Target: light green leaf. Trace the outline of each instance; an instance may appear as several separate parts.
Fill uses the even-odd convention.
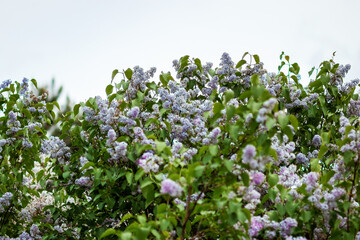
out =
[[[109,229],[106,230],[106,231],[102,233],[99,239],[102,239],[106,237],[111,235],[115,235],[116,234],[116,230],[111,228]]]

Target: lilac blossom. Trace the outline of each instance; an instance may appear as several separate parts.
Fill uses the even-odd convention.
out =
[[[170,179],[166,179],[161,182],[161,188],[160,193],[164,194],[168,194],[173,197],[180,197],[182,194],[183,189],[182,188],[179,184],[174,181]]]
[[[256,155],[256,148],[252,145],[250,144],[246,146],[243,150],[243,154],[242,159],[243,163],[250,163],[251,159],[252,161],[253,159]]]

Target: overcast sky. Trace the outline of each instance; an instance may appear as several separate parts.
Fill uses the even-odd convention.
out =
[[[259,55],[269,72],[275,72],[279,63],[279,56],[283,50],[290,56],[290,60],[300,64],[303,81],[307,81],[307,72],[314,66],[318,66],[321,61],[329,59],[336,50],[336,61],[345,64],[351,64],[352,68],[346,79],[360,78],[360,1],[356,0],[335,1],[331,0],[322,1],[311,0],[293,1],[289,0],[279,1],[259,0],[255,1],[203,0],[124,1],[114,0],[0,0],[0,82],[9,79],[21,81],[23,77],[35,78],[40,85],[45,85],[54,77],[57,84],[64,86],[64,91],[76,102],[98,95],[105,96],[105,86],[111,82],[111,74],[114,69],[122,70],[137,65],[147,69],[153,66],[157,67],[157,73],[172,70],[172,60],[187,55],[200,58],[204,62],[210,61],[218,66],[222,52],[228,52],[236,63],[246,51]]]

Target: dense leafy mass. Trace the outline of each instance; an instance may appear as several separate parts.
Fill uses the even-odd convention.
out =
[[[282,54],[278,73],[268,73],[257,55],[245,54],[236,65],[227,53],[223,53],[219,67],[214,69],[211,63],[202,64],[200,60],[185,56],[173,62],[177,75],[174,79],[170,73],[160,73],[160,81],[154,81],[155,68],[146,71],[138,67],[121,72],[114,70],[112,83],[106,87],[107,98],[96,97],[74,106],[73,110],[57,118],[53,108],[59,104],[46,102],[46,95],[38,96],[31,94],[28,80],[24,79],[21,83],[6,81],[0,86],[0,126],[1,169],[0,178],[0,239],[252,239],[360,239],[359,200],[360,196],[359,165],[360,133],[359,129],[360,101],[355,89],[359,83],[358,79],[344,83],[344,78],[351,66],[337,64],[332,60],[322,62],[318,68],[313,68],[308,74],[314,78],[305,88],[300,82],[299,64],[290,62],[290,57]],[[44,124],[59,124],[61,131],[59,136],[47,136]]]

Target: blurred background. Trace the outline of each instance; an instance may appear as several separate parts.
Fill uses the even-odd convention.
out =
[[[153,66],[157,67],[157,73],[172,71],[172,61],[186,55],[199,58],[204,62],[213,62],[215,67],[219,64],[222,52],[228,52],[235,63],[242,58],[243,52],[257,53],[269,72],[277,72],[277,67],[280,62],[279,57],[282,51],[289,55],[291,62],[298,62],[301,68],[302,83],[306,85],[309,80],[307,72],[314,66],[318,66],[323,60],[329,60],[336,50],[335,61],[353,66],[345,80],[360,78],[360,21],[359,17],[360,1],[356,0],[335,1],[331,0],[274,1],[188,0],[175,1],[169,0],[133,1],[111,0],[102,1],[96,0],[30,0],[0,0],[0,82],[7,79],[21,81],[23,77],[35,78],[40,86],[51,86],[51,80],[55,79],[55,93],[63,85],[63,96],[60,102],[65,103],[67,94],[73,102],[80,102],[97,95],[105,96],[105,87],[110,83],[112,71],[116,69],[122,70],[139,65],[146,70]]]

